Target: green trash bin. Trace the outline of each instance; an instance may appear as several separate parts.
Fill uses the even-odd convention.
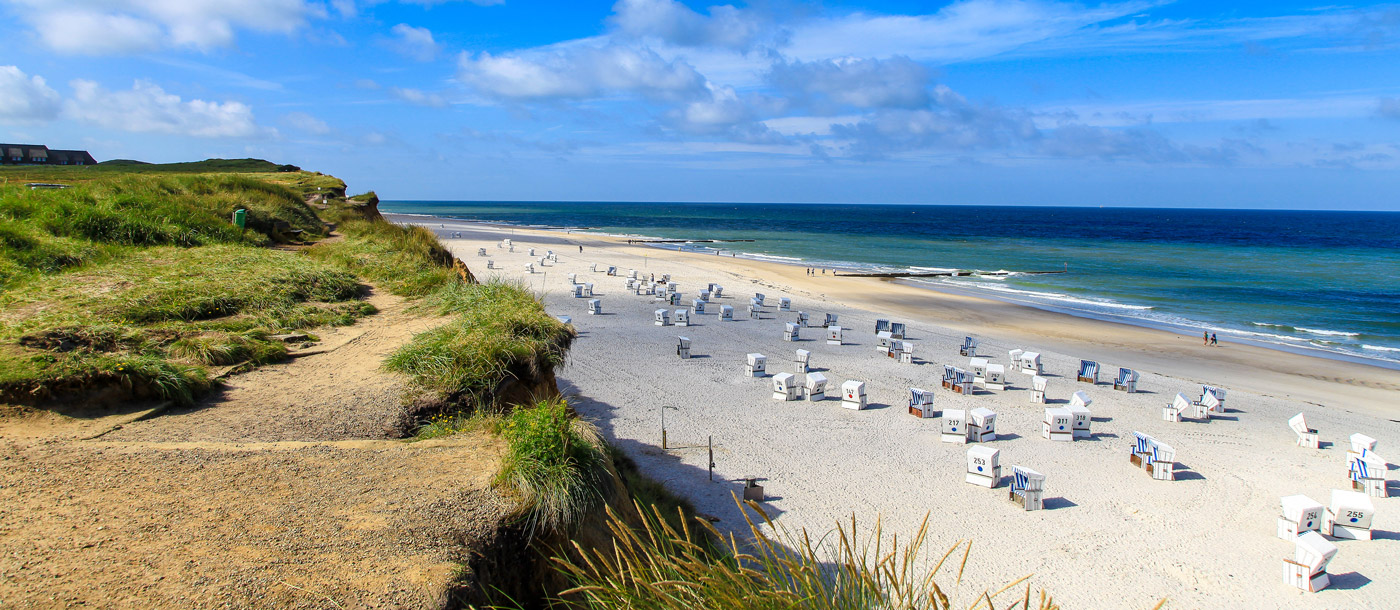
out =
[[[238,209],[233,212],[233,224],[241,229],[246,229],[246,221],[247,213],[246,209]]]

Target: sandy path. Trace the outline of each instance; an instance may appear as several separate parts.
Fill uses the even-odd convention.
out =
[[[1385,607],[1400,594],[1400,586],[1390,575],[1400,554],[1400,499],[1376,499],[1375,542],[1338,542],[1341,551],[1331,567],[1334,587],[1319,595],[1305,595],[1280,583],[1281,561],[1293,548],[1273,535],[1280,496],[1302,493],[1326,503],[1332,488],[1345,487],[1345,437],[1360,430],[1379,439],[1381,455],[1400,444],[1394,411],[1396,372],[1242,346],[1202,349],[1188,337],[1040,312],[978,299],[934,295],[879,281],[806,277],[801,269],[621,245],[593,237],[462,225],[445,229],[465,232],[451,247],[482,277],[490,276],[474,252],[484,246],[506,276],[521,279],[542,292],[552,313],[571,316],[581,335],[560,378],[581,412],[592,419],[648,473],[734,528],[742,524],[728,497],[742,476],[766,478],[768,509],[782,527],[820,532],[853,513],[870,523],[879,515],[890,532],[912,533],[926,513],[934,520],[928,551],[937,555],[963,537],[977,541],[960,594],[966,599],[1028,574],[1069,608],[1148,608],[1168,596],[1173,608],[1296,607],[1300,608]],[[586,271],[591,261],[675,276],[688,304],[698,286],[718,281],[730,296],[720,301],[742,312],[755,289],[812,314],[837,313],[846,332],[846,345],[827,345],[812,328],[799,344],[781,341],[782,323],[793,318],[770,307],[762,319],[722,323],[711,313],[689,328],[653,326],[651,297],[623,292],[623,279]],[[1031,348],[1043,352],[1053,402],[1062,403],[1077,389],[1094,398],[1094,439],[1054,444],[1039,437],[1043,406],[1029,403],[1029,376],[1011,372],[1012,389],[963,397],[938,388],[942,364],[968,364],[956,351],[964,332],[975,329],[991,362],[1006,364],[1008,348]],[[966,446],[939,443],[937,420],[918,420],[903,412],[908,387],[935,389],[938,408],[988,407],[998,412],[1002,465],[1023,464],[1047,474],[1047,511],[1026,512],[1005,501],[1005,488],[989,490],[963,483]],[[797,347],[812,351],[813,364],[836,385],[848,378],[867,381],[872,409],[858,412],[841,409],[835,399],[820,403],[773,401],[769,380],[743,376],[744,353],[768,354],[770,372],[791,371],[790,356]],[[1200,381],[1228,387],[1228,416],[1208,424],[1163,422],[1159,410],[1177,392],[1198,395]],[[1182,476],[1175,482],[1154,481],[1126,460],[1133,430],[1141,430],[1175,446]],[[1072,380],[1079,357],[1097,357],[1108,371],[1124,365],[1142,369],[1141,392],[1132,395]],[[920,363],[904,366],[876,354],[873,331],[876,316],[907,321]],[[1296,448],[1285,419],[1303,409],[1331,446],[1319,451]],[[568,297],[564,275],[570,271],[593,283],[607,315],[585,315],[585,300]],[[562,263],[532,275],[524,274],[525,248],[537,243],[559,251]],[[692,337],[695,358],[683,361],[673,356],[676,335]],[[661,406],[677,407],[666,415],[672,451],[659,449]],[[716,483],[707,480],[705,440],[716,441]],[[514,255],[494,247],[503,235],[518,243]],[[874,304],[893,314],[878,316],[859,306]]]

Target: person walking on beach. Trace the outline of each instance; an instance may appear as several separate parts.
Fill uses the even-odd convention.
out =
[[[582,253],[583,251],[583,246],[579,245],[578,248],[579,248],[579,252]]]
[[[1210,345],[1214,346],[1218,346],[1218,339],[1216,334],[1214,333],[1213,332],[1210,336]]]
[[[1206,332],[1203,332],[1203,346],[1205,346],[1209,345],[1210,335],[1208,331],[1204,331]]]

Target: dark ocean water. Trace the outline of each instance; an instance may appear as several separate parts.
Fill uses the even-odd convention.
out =
[[[1400,213],[972,206],[678,203],[437,202],[382,202],[383,211],[540,226],[586,228],[591,231],[675,239],[755,239],[752,243],[706,244],[750,256],[792,263],[865,270],[952,269],[1019,272],[1069,269],[1066,274],[917,280],[929,284],[1082,315],[1220,333],[1222,339],[1235,338],[1400,364]]]

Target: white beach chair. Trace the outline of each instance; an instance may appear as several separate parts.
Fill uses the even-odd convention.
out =
[[[953,392],[964,395],[973,395],[975,392],[973,375],[968,371],[960,369],[954,369],[954,377],[950,388]]]
[[[996,413],[990,409],[979,407],[969,411],[968,431],[969,439],[974,442],[990,442],[996,440]]]
[[[1224,413],[1223,401],[1214,392],[1206,392],[1195,404],[1199,416],[1207,420],[1213,415]]]
[[[1043,492],[1046,476],[1028,468],[1013,465],[1011,487],[1009,493],[1009,499],[1021,506],[1027,511],[1043,509]]]
[[[638,271],[634,269],[629,269],[628,272],[627,277],[634,280],[640,279],[638,277]]]
[[[477,256],[481,257],[485,257],[487,256],[487,252],[485,248],[478,248]]]
[[[1133,431],[1134,443],[1130,448],[1130,461],[1133,465],[1141,467],[1149,470],[1151,461],[1151,447],[1154,440],[1152,437],[1141,432]]]
[[[1372,540],[1371,528],[1374,515],[1374,506],[1370,497],[1365,493],[1333,489],[1331,501],[1323,526],[1323,532],[1334,538],[1354,540]]]
[[[654,313],[654,325],[659,326],[667,326],[671,325],[670,311],[666,309],[657,309]]]
[[[534,263],[526,263],[524,266],[528,274],[535,274],[535,267]]]
[[[683,336],[678,336],[677,354],[680,359],[689,359],[691,350],[691,339]]]
[[[1005,369],[1004,365],[998,364],[988,364],[986,370],[986,376],[984,385],[985,389],[1002,391],[1006,389],[1005,376]]]
[[[606,269],[606,275],[611,276],[617,276],[617,266],[608,266]]]
[[[543,257],[540,257],[537,261],[540,267],[543,268],[547,266],[547,259]]]
[[[808,401],[813,402],[824,400],[827,380],[823,373],[806,373],[806,378],[805,389]]]
[[[1086,392],[1079,390],[1072,394],[1070,401],[1070,405],[1088,408],[1093,402]]]
[[[1024,351],[1020,349],[1013,349],[1008,351],[1009,360],[1013,369],[1018,369],[1020,366],[1020,358]]]
[[[734,321],[733,312],[733,307],[729,305],[720,305],[720,321]]]
[[[795,374],[805,374],[809,371],[810,365],[810,359],[811,351],[803,349],[797,349],[795,352],[793,363],[794,362]]]
[[[898,355],[898,361],[903,364],[914,364],[914,347],[912,342],[908,341],[904,341],[902,344],[902,348]]]
[[[942,387],[951,390],[955,376],[956,367],[949,365],[943,365],[943,373],[941,381]]]
[[[512,244],[508,244],[507,246],[508,252],[513,253],[514,251],[514,245]]]
[[[1099,366],[1097,362],[1085,360],[1082,360],[1077,374],[1077,381],[1084,382],[1093,384],[1097,384],[1098,380],[1098,376]]]
[[[536,249],[534,248],[529,248],[528,250],[528,254],[531,258],[536,256]]]
[[[828,327],[834,326],[838,324],[838,314],[827,313],[824,318],[823,327]]]
[[[963,343],[959,350],[960,355],[966,357],[976,357],[977,340],[974,338],[969,336],[964,338]]]
[[[784,341],[792,342],[800,339],[800,327],[797,323],[787,322],[784,327],[784,333],[783,337]]]
[[[1121,390],[1130,393],[1136,392],[1139,375],[1136,371],[1126,368],[1120,368],[1118,375],[1113,384],[1114,390]]]
[[[573,296],[576,298],[580,298],[584,297],[583,286],[576,283],[573,287]]]
[[[1277,521],[1277,534],[1279,538],[1292,541],[1304,532],[1320,530],[1323,524],[1325,509],[1321,504],[1304,495],[1294,495],[1281,498],[1281,514]]]
[[[787,297],[780,297],[779,300],[778,311],[791,311],[791,299]]]
[[[890,323],[889,320],[883,319],[877,319],[875,323],[875,328],[874,332],[877,334],[889,331],[889,327]]]
[[[763,302],[756,297],[749,299],[749,306],[752,308],[756,308],[761,309],[763,306]]]
[[[597,272],[597,267],[598,267],[596,263],[591,263],[589,266],[589,271],[592,272]]]
[[[565,315],[555,316],[561,323],[566,324],[572,324],[572,320],[570,316]]]
[[[756,293],[752,300],[756,302],[756,306],[757,305],[761,307],[765,304],[766,296],[762,293]]]
[[[689,326],[689,311],[686,309],[676,309],[673,314],[673,321],[676,326]]]
[[[1297,437],[1296,442],[1297,446],[1315,449],[1320,449],[1320,444],[1318,431],[1309,427],[1304,414],[1300,412],[1288,420],[1288,425],[1295,433]]]
[[[957,409],[943,409],[941,416],[941,441],[945,443],[966,444],[968,435],[967,420],[967,414],[965,410]]]
[[[1000,450],[984,446],[976,446],[969,448],[967,455],[967,470],[965,478],[965,482],[993,489],[999,485],[1001,469],[999,461]]]
[[[877,341],[875,348],[878,351],[888,354],[890,350],[891,343],[893,339],[889,331],[881,331],[876,334]]]
[[[1054,441],[1073,441],[1073,417],[1070,411],[1064,408],[1046,408],[1044,412],[1044,419],[1042,429],[1042,438]]]
[[[1042,375],[1041,355],[1037,352],[1028,352],[1021,354],[1019,361],[1019,365],[1022,372],[1026,374],[1037,375]]]
[[[800,399],[799,388],[794,375],[785,372],[774,375],[773,380],[773,398],[778,400],[791,401]]]
[[[1046,390],[1048,386],[1048,378],[1037,375],[1032,378],[1033,385],[1031,399],[1032,404],[1042,404],[1046,402]]]
[[[576,279],[577,275],[576,273],[570,273],[565,276],[570,285],[577,285]]]
[[[489,269],[496,269],[494,260],[488,260],[487,263],[486,268]]]
[[[969,367],[974,377],[974,383],[979,386],[984,386],[986,379],[986,373],[989,362],[986,358],[970,358]]]
[[[709,301],[711,296],[708,290],[698,292],[697,298],[702,301]]]
[[[659,278],[660,282],[665,283],[671,283],[671,275],[668,273],[663,273]]]
[[[760,309],[756,305],[750,304],[747,308],[748,319],[757,319]]]
[[[1197,402],[1208,406],[1213,413],[1222,414],[1225,412],[1226,389],[1215,386],[1202,385],[1202,394],[1200,398]]]
[[[855,410],[861,410],[867,407],[866,385],[863,381],[849,380],[842,384],[842,407]]]
[[[1388,497],[1388,493],[1386,476],[1389,466],[1386,460],[1373,452],[1362,453],[1348,452],[1348,467],[1353,489],[1374,497]]]
[[[806,327],[810,327],[809,320],[809,315],[805,312],[799,310],[796,314],[796,322],[799,326]]]
[[[1354,433],[1349,438],[1351,447],[1351,451],[1363,454],[1363,455],[1375,450],[1377,445],[1377,440],[1361,433]]]
[[[903,340],[906,336],[906,323],[892,322],[890,324],[890,332],[893,338]]]
[[[723,294],[724,287],[720,285],[716,284],[711,288],[711,294],[713,298],[722,298]]]
[[[594,287],[593,283],[584,283],[584,297],[592,297],[593,295]]]
[[[843,341],[842,337],[843,333],[842,327],[838,326],[829,326],[827,329],[827,339],[826,343],[829,345],[842,345]]]
[[[1151,453],[1148,471],[1154,480],[1174,480],[1174,458],[1175,452],[1172,446],[1152,438],[1150,445]]]
[[[705,312],[706,301],[699,299],[694,299],[691,304],[693,310],[696,315],[703,315]]]
[[[1091,426],[1092,420],[1091,411],[1087,408],[1080,405],[1072,404],[1065,408],[1072,414],[1072,434],[1074,438],[1092,438]]]
[[[934,392],[916,388],[910,388],[910,397],[908,403],[908,412],[916,417],[923,418],[933,418],[937,416],[937,412],[934,408]]]
[[[588,301],[587,310],[588,314],[592,315],[596,315],[601,314],[601,301],[598,299],[592,299]]]
[[[1307,592],[1321,591],[1330,585],[1330,578],[1326,571],[1328,565],[1339,549],[1316,531],[1308,531],[1294,539],[1295,546],[1292,558],[1285,558],[1283,565],[1283,579],[1286,584]]]
[[[1163,419],[1166,421],[1177,422],[1181,422],[1184,413],[1192,408],[1190,399],[1183,393],[1178,392],[1173,400],[1173,402],[1163,407]]]
[[[762,377],[766,376],[766,356],[760,353],[749,353],[746,357],[746,366],[745,370],[747,376],[756,377]]]

